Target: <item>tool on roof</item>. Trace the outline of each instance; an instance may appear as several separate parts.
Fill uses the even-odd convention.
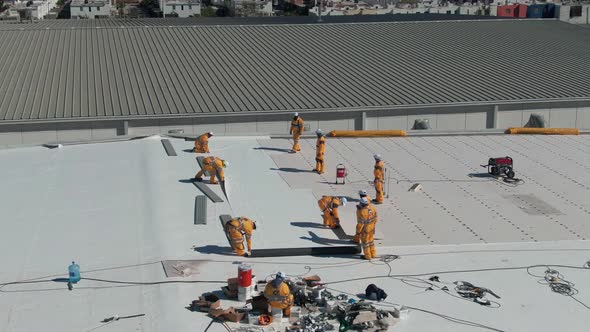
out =
[[[476,286],[468,282],[464,281],[457,281],[453,283],[456,285],[455,290],[462,298],[470,299],[479,304],[488,306],[492,303],[487,299],[485,299],[486,294],[490,294],[496,298],[500,300],[500,297],[492,291],[486,288]]]
[[[494,176],[500,176],[502,175],[509,179],[513,179],[515,175],[513,168],[513,160],[511,157],[505,156],[507,157],[490,158],[487,165],[480,165],[483,167],[487,167],[488,173]]]

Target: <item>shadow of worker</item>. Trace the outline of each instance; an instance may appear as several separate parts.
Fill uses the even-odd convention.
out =
[[[230,256],[234,256],[234,254],[231,248],[229,247],[223,247],[216,245],[205,245],[207,246],[195,247],[194,246],[193,250],[203,254],[214,254]]]
[[[331,245],[335,244],[346,245],[351,245],[355,244],[352,241],[348,240],[331,239],[319,237],[318,235],[311,231],[309,231],[309,237],[307,237],[303,236],[299,238],[306,240],[309,240],[315,243],[323,245]]]

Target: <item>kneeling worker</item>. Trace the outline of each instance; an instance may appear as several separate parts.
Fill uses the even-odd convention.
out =
[[[284,273],[278,272],[274,280],[267,284],[264,291],[264,295],[267,300],[269,304],[269,312],[273,313],[271,309],[277,310],[282,309],[284,316],[290,316],[291,310],[294,300],[288,285],[286,284],[285,279],[286,277]]]
[[[223,168],[226,168],[228,166],[228,162],[219,158],[212,156],[204,158],[203,162],[203,166],[201,170],[196,174],[194,180],[198,182],[202,182],[202,177],[206,171],[211,175],[210,184],[216,184],[219,182],[214,178],[218,177],[221,182],[225,181],[224,173]]]
[[[323,196],[318,202],[318,207],[322,210],[323,216],[323,222],[324,226],[331,228],[335,228],[340,227],[340,223],[338,209],[339,206],[345,206],[347,202],[346,198],[342,197],[338,198],[339,197],[327,196]]]
[[[228,236],[231,242],[232,249],[236,254],[240,256],[244,256],[248,257],[251,252],[252,248],[251,238],[253,232],[256,228],[256,223],[252,220],[248,218],[244,217],[238,217],[232,219],[225,224],[225,229]],[[246,240],[247,246],[247,253],[245,250],[243,241],[245,236]]]
[[[195,140],[193,152],[198,153],[210,153],[208,146],[208,144],[209,138],[213,136],[213,132],[209,132],[201,135]]]

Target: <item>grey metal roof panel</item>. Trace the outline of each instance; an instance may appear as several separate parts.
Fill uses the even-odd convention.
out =
[[[317,24],[317,17],[309,16],[276,16],[274,17],[208,17],[186,18],[154,18],[120,19],[116,18],[87,20],[72,20],[64,19],[36,21],[32,23],[22,23],[15,21],[0,21],[0,30],[8,30],[58,28],[66,29],[75,28],[127,27],[165,27],[214,25],[253,25],[276,24]],[[490,16],[458,15],[426,13],[428,14],[399,14],[332,16],[322,16],[323,23],[355,23],[388,22],[429,21],[474,20],[505,20],[510,18]]]
[[[590,34],[587,29],[556,21],[518,20],[490,21],[415,22],[398,23],[285,25],[134,27],[90,29],[72,23],[72,29],[56,28],[5,30],[0,34],[0,62],[6,64],[0,68],[0,122],[20,121],[178,115],[205,113],[377,107],[472,102],[539,100],[562,98],[590,98],[590,68],[586,63],[590,56]]]

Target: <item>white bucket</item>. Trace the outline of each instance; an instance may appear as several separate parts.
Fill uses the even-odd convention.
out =
[[[280,308],[271,308],[271,315],[273,318],[273,322],[280,322],[283,316],[283,310]]]
[[[250,287],[239,287],[238,290],[238,300],[242,302],[244,302],[252,298],[252,288]]]

